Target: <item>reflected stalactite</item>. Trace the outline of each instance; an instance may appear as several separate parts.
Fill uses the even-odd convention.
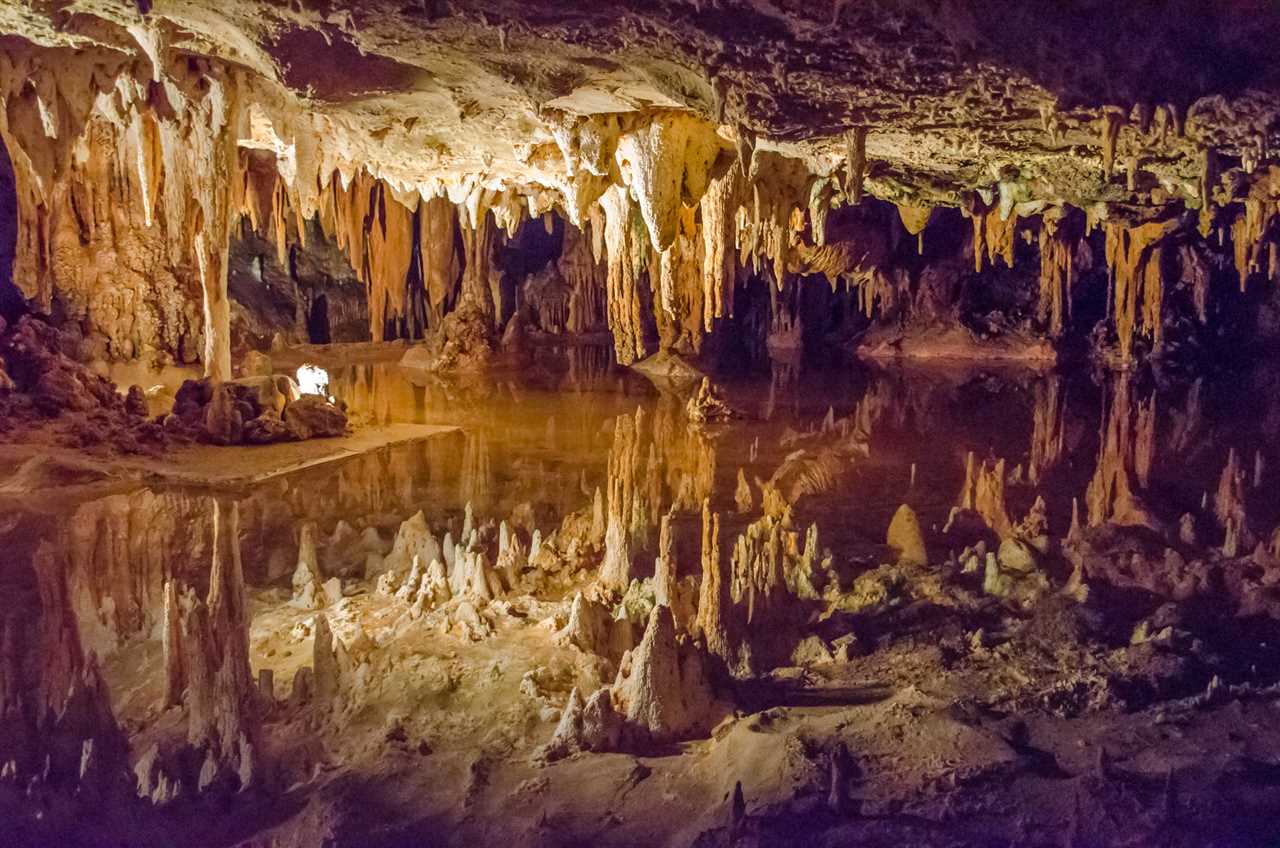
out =
[[[1033,432],[1028,463],[1028,477],[1032,483],[1038,483],[1046,472],[1056,466],[1064,452],[1064,415],[1066,407],[1065,392],[1062,379],[1057,375],[1052,375],[1036,382],[1034,386],[1033,419]]]
[[[490,439],[487,433],[468,431],[465,436],[461,465],[459,472],[459,502],[465,504],[473,504],[478,507],[487,506],[493,494],[493,471],[490,459]]]
[[[376,425],[419,421],[422,404],[420,393],[413,384],[399,377],[394,370],[395,366],[383,363],[369,363],[352,365],[330,370],[328,391],[337,399],[346,403],[350,415]]]
[[[260,717],[249,659],[249,623],[240,545],[239,506],[233,502],[213,497],[210,501],[213,539],[208,591],[203,600],[188,583],[180,591],[166,586],[165,594],[176,599],[177,625],[164,628],[166,693],[181,691],[187,718],[187,740],[204,757],[198,781],[200,792],[217,781],[235,779],[235,787],[242,789],[254,782],[261,752]]]
[[[1002,540],[1013,536],[1013,524],[1007,512],[1005,496],[1006,469],[1004,459],[993,461],[984,460],[978,464],[972,451],[966,456],[965,475],[958,506],[962,509],[975,511]]]
[[[193,574],[207,563],[210,537],[208,513],[201,500],[181,493],[160,493],[146,490],[94,500],[77,508],[68,521],[66,547],[69,588],[85,644],[106,658],[125,642],[148,635],[156,625],[165,581],[175,574]]]
[[[46,540],[38,543],[30,562],[30,582],[38,600],[19,610],[8,611],[0,621],[0,716],[5,720],[0,735],[0,770],[26,787],[28,797],[40,797],[46,790],[96,801],[121,802],[129,793],[127,766],[128,740],[117,722],[110,695],[96,653],[83,647],[67,581],[65,560],[58,548]]]
[[[1115,377],[1108,392],[1109,398],[1104,404],[1100,434],[1100,447],[1096,470],[1085,494],[1089,526],[1110,522],[1156,527],[1156,521],[1135,490],[1147,484],[1155,452],[1155,419],[1156,399],[1154,392],[1145,402],[1134,398],[1130,374],[1122,373]]]
[[[613,443],[609,454],[605,508],[605,551],[599,579],[603,585],[619,592],[625,591],[632,578],[633,549],[642,547],[651,516],[657,515],[661,505],[647,502],[652,494],[643,477],[642,452],[641,446],[644,434],[645,414],[641,408],[633,415],[622,415],[615,419]]]

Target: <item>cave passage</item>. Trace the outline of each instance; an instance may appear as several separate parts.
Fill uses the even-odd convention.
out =
[[[226,3],[0,4],[0,844],[170,848],[663,845],[711,848],[830,845],[1275,847],[1280,807],[1280,159],[1280,5],[1166,0],[1116,6],[1085,0],[627,3],[624,13],[553,1]]]

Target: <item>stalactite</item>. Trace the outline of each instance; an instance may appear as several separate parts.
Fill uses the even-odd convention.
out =
[[[1111,272],[1111,307],[1119,348],[1119,357],[1122,363],[1131,363],[1135,333],[1140,332],[1151,339],[1157,348],[1164,337],[1161,316],[1163,303],[1162,252],[1161,243],[1181,226],[1181,219],[1175,217],[1161,221],[1152,221],[1131,227],[1119,221],[1107,221],[1104,226],[1106,237],[1106,259]]]
[[[918,252],[923,253],[923,234],[933,213],[933,206],[898,204],[896,207],[902,224],[909,234],[918,237]]]
[[[419,218],[419,243],[421,267],[421,277],[426,291],[430,325],[434,327],[438,325],[448,306],[459,277],[459,258],[457,254],[455,238],[457,226],[456,210],[446,197],[438,196],[420,203],[418,210]]]
[[[1075,216],[1065,207],[1053,207],[1042,214],[1039,241],[1041,262],[1039,284],[1038,319],[1048,325],[1050,335],[1055,338],[1061,337],[1071,310],[1071,300],[1075,274],[1074,259],[1082,234]]]
[[[36,63],[18,70],[6,61],[0,77],[10,84],[30,78],[35,84],[7,93],[0,134],[13,162],[18,199],[19,230],[13,280],[38,309],[48,310],[56,293],[62,306],[106,338],[106,350],[89,354],[116,359],[144,357],[193,362],[201,358],[209,375],[229,378],[229,307],[226,295],[226,246],[239,160],[236,144],[242,122],[238,76],[202,59],[163,68],[168,101],[160,105],[148,96],[151,67],[123,67],[117,77],[99,76],[87,63],[46,68]],[[38,87],[56,93],[53,113],[39,105]]]
[[[607,298],[609,325],[613,338],[616,359],[621,365],[631,364],[646,354],[639,293],[640,266],[648,246],[636,225],[639,220],[626,189],[613,185],[602,197],[600,202],[605,214],[604,238],[608,257]]]
[[[862,199],[867,168],[866,148],[867,126],[857,126],[846,132],[846,169],[844,191],[851,204],[858,205]]]
[[[997,207],[991,207],[983,203],[976,193],[970,193],[962,210],[970,217],[973,230],[973,248],[975,272],[982,271],[985,256],[988,263],[993,265],[997,256],[1003,258],[1006,266],[1012,268],[1014,263],[1014,250],[1018,216],[1016,211],[1011,211],[1007,218],[1002,217]]]
[[[1243,211],[1231,221],[1231,234],[1235,264],[1241,292],[1245,291],[1249,277],[1266,269],[1268,275],[1274,279],[1273,267],[1276,263],[1277,247],[1270,233],[1272,223],[1280,213],[1280,166],[1273,165],[1251,175],[1248,193],[1242,203]]]
[[[446,242],[432,242],[434,252],[422,251],[421,279],[434,288],[429,290],[431,296],[445,297],[455,273],[452,238],[452,217],[438,205],[420,204],[428,209],[415,224],[415,210],[398,200],[387,184],[361,169],[347,182],[340,178],[332,179],[320,215],[322,227],[344,253],[367,291],[370,332],[374,341],[383,341],[388,323],[404,317],[408,311],[406,282],[414,257],[415,237],[420,229],[450,240]],[[426,264],[429,255],[433,264]]]
[[[594,256],[587,235],[570,223],[564,229],[564,238],[562,251],[557,263],[557,268],[570,289],[565,324],[565,329],[572,333],[585,333],[595,331],[606,325],[607,319],[606,309],[607,267]]]
[[[677,236],[668,249],[662,253],[659,262],[659,292],[660,308],[655,309],[662,350],[677,349],[699,352],[704,331],[704,313],[706,308],[703,276],[704,262],[702,254],[704,240],[697,233],[696,208],[683,207]]]
[[[721,143],[714,126],[687,113],[662,112],[653,115],[636,127],[623,132],[618,139],[616,157],[622,180],[636,200],[653,248],[660,253],[669,248],[676,237],[682,203],[697,204],[707,189],[712,165],[721,151]]]
[[[475,304],[492,325],[497,319],[502,305],[494,300],[495,278],[499,275],[494,265],[494,254],[497,247],[497,227],[488,210],[491,197],[487,191],[477,187],[468,198],[468,212],[462,219],[461,229],[464,254],[463,271],[459,299]]]
[[[772,151],[757,150],[753,158],[752,172],[747,176],[750,187],[749,201],[745,197],[737,212],[739,239],[739,265],[746,265],[749,261],[758,274],[761,259],[771,262],[774,286],[780,290],[786,278],[789,259],[793,249],[801,243],[800,233],[804,228],[804,207],[815,178],[803,161]]]
[[[713,180],[700,203],[703,266],[702,273],[704,331],[711,332],[715,319],[733,314],[733,302],[736,258],[734,247],[736,222],[734,213],[738,205],[743,175],[740,164],[735,161],[723,175]]]

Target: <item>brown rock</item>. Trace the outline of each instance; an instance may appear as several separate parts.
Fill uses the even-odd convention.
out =
[[[203,430],[205,438],[216,444],[229,445],[241,442],[243,435],[244,416],[238,405],[234,388],[227,384],[219,384],[214,390],[210,401],[203,410]]]
[[[248,444],[261,445],[293,440],[297,438],[293,430],[273,411],[268,411],[245,423],[243,430],[243,441]]]
[[[321,396],[308,394],[289,404],[285,409],[283,419],[285,423],[298,439],[344,435],[348,421],[346,415],[341,409]]]
[[[149,417],[149,408],[146,396],[142,388],[136,384],[130,386],[125,400],[125,407],[128,414],[137,417]]]

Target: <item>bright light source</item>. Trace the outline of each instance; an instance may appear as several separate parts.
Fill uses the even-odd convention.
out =
[[[300,391],[304,394],[316,394],[327,396],[327,390],[329,382],[329,376],[326,370],[312,364],[304,364],[296,371],[296,378]]]

